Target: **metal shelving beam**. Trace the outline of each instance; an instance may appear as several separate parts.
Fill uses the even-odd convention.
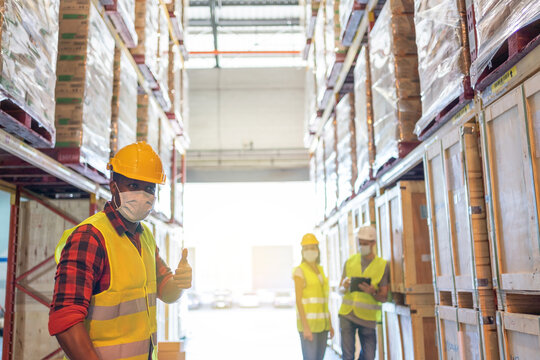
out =
[[[300,26],[300,18],[278,18],[276,19],[220,19],[214,26],[221,27],[255,27],[278,26]],[[214,24],[212,20],[213,16],[212,15],[211,19],[192,19],[189,21],[189,25],[195,27],[213,27]]]
[[[219,7],[232,6],[299,6],[299,0],[219,0]],[[189,4],[192,7],[208,7],[211,0],[191,0]]]

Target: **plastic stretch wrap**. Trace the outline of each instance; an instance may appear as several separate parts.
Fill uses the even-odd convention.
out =
[[[63,1],[60,10],[60,21],[59,52],[57,66],[58,82],[56,86],[56,106],[57,147],[69,147],[80,148],[81,162],[89,165],[104,174],[107,173],[106,165],[109,160],[110,152],[111,113],[113,79],[113,70],[115,42],[106,25],[94,6],[87,1],[87,6],[80,6],[80,1]]]
[[[375,149],[373,139],[373,121],[371,93],[371,78],[369,66],[369,50],[364,46],[359,53],[354,71],[354,86],[355,108],[355,127],[356,141],[357,171],[356,190],[366,182],[370,180],[372,175],[372,165],[375,155]]]
[[[323,139],[324,137],[324,156],[325,172],[326,206],[325,214],[329,216],[337,206],[338,187],[337,170],[336,134],[335,125],[335,121],[332,120],[327,122],[324,128]]]
[[[159,152],[159,140],[160,132],[155,130],[160,128],[160,113],[158,104],[151,98],[150,98],[145,94],[138,94],[137,113],[137,141],[145,141],[157,152]]]
[[[183,1],[181,0],[172,0],[168,5],[167,3],[167,8],[169,12],[173,12],[174,16],[178,19],[179,22],[182,22],[183,12],[183,4],[182,6]]]
[[[354,0],[341,0],[340,3],[339,7],[340,29],[340,38],[343,38],[344,33],[346,29],[348,22],[353,10],[354,3],[360,1]]]
[[[55,99],[54,95],[56,80],[56,69],[59,22],[59,0],[2,0],[1,54],[0,63],[1,69],[0,88],[22,108],[33,117],[51,134],[54,142],[55,128]]]
[[[172,175],[172,161],[173,153],[174,133],[167,118],[161,117],[160,120],[160,126],[159,151],[159,155],[162,162],[164,172],[166,176],[166,183],[158,187],[157,201],[156,203],[155,210],[164,215],[168,219],[170,219],[172,215],[172,210],[171,195],[172,191],[171,187]]]
[[[137,34],[135,26],[135,0],[117,0],[117,11],[122,17],[128,31],[132,35],[135,40],[137,40]]]
[[[345,53],[348,49],[341,44],[341,30],[339,14],[340,0],[326,0],[326,9],[325,13],[326,19],[325,33],[326,39],[326,63],[327,67],[326,72],[326,79],[330,77],[333,67],[336,62],[336,53]]]
[[[477,45],[477,59],[472,63],[471,70],[471,80],[474,85],[482,73],[490,64],[493,57],[499,49],[512,34],[518,30],[540,19],[540,1],[536,0],[474,0],[474,7],[476,23]]]
[[[169,87],[169,52],[170,38],[168,18],[166,13],[160,8],[159,11],[159,37],[157,53],[157,71],[156,76],[164,101],[168,105],[163,107],[166,111],[170,110]]]
[[[321,1],[308,0],[304,1],[303,12],[303,13],[305,21],[305,30],[306,38],[312,38],[310,37],[312,30],[313,32],[313,28],[310,28],[314,25],[312,22],[312,17],[316,15],[321,5]]]
[[[137,137],[137,92],[138,82],[136,72],[128,58],[122,50],[115,48],[115,63],[113,92],[111,126],[111,153],[113,154],[123,147],[136,141]]]
[[[316,148],[315,154],[316,176],[316,188],[317,210],[317,220],[323,221],[325,217],[326,204],[325,175],[324,144],[321,137]]]
[[[311,142],[312,134],[316,131],[317,115],[317,99],[316,78],[314,68],[310,62],[309,59],[313,59],[313,55],[311,58],[308,58],[308,65],[306,72],[305,83],[305,107],[304,105],[305,113],[304,119],[305,127],[305,144],[307,148]]]
[[[152,74],[156,75],[158,72],[158,59],[159,37],[159,2],[156,0],[135,0],[135,26],[138,37],[138,43],[137,47],[131,50],[132,54],[144,57],[144,62],[148,67]]]
[[[357,172],[356,155],[356,144],[354,122],[354,95],[351,93],[345,95],[336,106],[337,153],[338,169],[338,206],[340,205],[353,195],[354,191],[354,183],[356,179]]]
[[[317,104],[321,104],[326,88],[326,71],[327,67],[326,60],[325,29],[325,7],[321,7],[319,10],[318,15],[316,20],[314,37],[315,63],[316,84],[317,92]]]
[[[465,7],[463,0],[415,0],[415,6],[416,42],[418,50],[418,69],[421,87],[422,107],[422,118],[416,123],[415,134],[419,135],[442,110],[457,98],[464,93],[464,81],[469,72],[470,63]]]
[[[169,50],[169,70],[168,79],[169,97],[171,101],[171,107],[170,112],[175,114],[176,118],[180,120],[182,119],[181,109],[182,95],[182,91],[181,87],[182,83],[181,78],[182,65],[181,62],[180,53],[177,45],[171,43]]]
[[[378,170],[391,159],[400,157],[401,143],[417,142],[417,138],[413,133],[415,125],[421,115],[420,91],[413,16],[412,14],[390,14],[390,8],[391,2],[387,2],[383,8],[375,25],[369,35],[369,51],[372,85],[372,98],[374,122],[374,139],[376,151],[374,170]]]
[[[183,68],[181,71],[181,78],[182,98],[181,102],[182,106],[181,114],[186,131],[189,124],[189,79],[187,71]]]
[[[183,222],[183,201],[184,185],[182,179],[183,173],[182,169],[179,168],[177,172],[181,176],[178,176],[174,185],[173,191],[173,216],[176,221],[182,224]],[[179,151],[175,150],[176,152],[176,156],[178,167],[182,163],[181,159],[182,155]]]

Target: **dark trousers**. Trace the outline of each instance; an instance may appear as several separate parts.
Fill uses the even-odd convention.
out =
[[[355,350],[355,336],[357,332],[360,340],[361,350],[358,360],[372,360],[375,358],[377,341],[376,334],[376,329],[361,326],[353,322],[342,316],[339,316],[340,321],[341,343],[343,356],[343,360],[354,360]]]
[[[302,351],[304,360],[323,360],[327,345],[328,331],[325,331],[317,333],[312,333],[313,337],[313,341],[309,341],[305,339],[302,332],[299,332],[300,336]]]

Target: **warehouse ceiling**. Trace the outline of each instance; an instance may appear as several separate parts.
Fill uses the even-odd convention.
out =
[[[302,8],[297,0],[191,0],[188,16],[189,20],[188,35],[190,39],[188,49],[190,53],[190,61],[186,63],[189,68],[228,68],[298,66],[303,64],[301,53],[305,44],[305,38],[303,30]]]

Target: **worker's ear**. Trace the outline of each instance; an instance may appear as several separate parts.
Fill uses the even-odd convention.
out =
[[[113,206],[115,209],[119,207],[120,205],[120,201],[119,190],[117,184],[114,180],[111,180],[109,184],[111,193],[112,195],[112,199],[111,199]]]

